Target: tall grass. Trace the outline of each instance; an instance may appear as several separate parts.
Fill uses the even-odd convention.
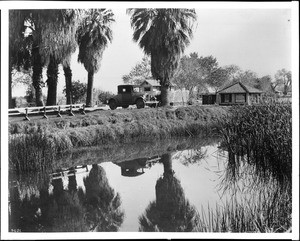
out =
[[[292,220],[291,216],[292,210],[292,197],[289,190],[280,191],[279,187],[271,183],[271,185],[265,185],[263,188],[259,187],[252,188],[249,192],[245,193],[240,192],[233,194],[231,198],[226,200],[223,205],[216,205],[216,207],[202,207],[200,222],[200,231],[205,232],[261,232],[265,233],[270,232],[290,232],[292,225]],[[203,209],[209,210],[206,213]]]
[[[48,138],[46,134],[38,133],[32,134],[22,134],[10,136],[9,141],[9,164],[10,170],[15,170],[18,174],[26,172],[37,171],[42,171],[51,170],[52,164],[56,155],[56,147],[54,143]]]
[[[216,124],[216,116],[226,112],[225,108],[199,107],[182,107],[175,109],[164,108],[156,109],[114,111],[104,111],[84,116],[77,116],[73,119],[69,118],[63,119],[55,118],[52,120],[41,120],[30,122],[16,122],[10,123],[9,130],[10,134],[9,139],[9,156],[11,169],[19,172],[30,171],[38,171],[49,166],[57,154],[77,148],[82,147],[113,145],[142,141],[152,141],[178,137],[195,137],[206,132],[206,136],[212,133]]]
[[[258,106],[239,106],[233,107],[228,114],[219,119],[218,129],[222,136],[222,147],[228,151],[228,160],[224,182],[225,190],[233,190],[232,199],[228,201],[221,207],[217,206],[214,210],[210,208],[208,213],[202,213],[202,231],[227,232],[287,232],[291,227],[292,198],[292,121],[291,104],[277,103],[265,103]],[[239,185],[242,180],[244,186]]]
[[[229,154],[228,172],[234,178],[242,162],[245,161],[255,167],[255,174],[265,180],[273,178],[280,183],[280,187],[290,188],[292,181],[292,116],[290,104],[276,103],[270,104],[266,103],[258,106],[242,106],[233,107],[228,114],[220,119],[219,131],[222,135],[222,145],[228,150]]]

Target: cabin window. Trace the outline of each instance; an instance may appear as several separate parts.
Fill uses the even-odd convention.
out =
[[[230,94],[225,94],[224,97],[224,102],[226,103],[231,102],[231,100],[230,96],[231,98]]]
[[[151,91],[151,87],[144,87],[144,91]]]
[[[246,95],[244,94],[236,94],[235,97],[235,102],[238,103],[245,103],[246,101]]]

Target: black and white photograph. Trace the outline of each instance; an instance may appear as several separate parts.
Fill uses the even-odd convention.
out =
[[[1,239],[27,240],[52,239],[237,239],[280,239],[299,240],[299,3],[295,1],[285,2],[175,2],[69,1],[1,1]]]

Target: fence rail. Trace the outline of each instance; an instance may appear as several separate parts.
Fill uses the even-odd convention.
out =
[[[73,110],[74,111],[78,111],[82,113],[80,114],[85,114],[85,104],[72,104],[70,105],[57,105],[51,106],[31,107],[19,108],[9,109],[8,111],[8,115],[11,116],[24,116],[24,120],[28,120],[29,122],[29,115],[38,114],[43,114],[43,118],[48,118],[47,114],[56,112],[58,117],[62,117],[61,112],[67,111],[69,116],[74,116]]]

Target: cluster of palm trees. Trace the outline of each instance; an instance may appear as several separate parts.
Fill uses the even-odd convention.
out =
[[[46,105],[55,105],[57,94],[58,67],[61,63],[65,76],[67,105],[72,103],[72,71],[70,67],[71,56],[79,47],[78,61],[83,64],[88,73],[88,80],[86,106],[92,106],[92,102],[94,75],[99,69],[104,50],[112,40],[112,30],[111,26],[114,21],[114,13],[109,9],[53,9],[37,10],[10,10],[9,17],[9,92],[10,108],[12,104],[12,78],[11,74],[13,69],[32,69],[32,84],[35,90],[36,106],[43,106],[42,89],[44,83],[42,76],[43,67],[47,67],[47,82],[48,89]],[[162,88],[162,106],[168,105],[168,88],[170,84],[170,80],[178,66],[181,55],[191,40],[193,29],[193,24],[196,19],[195,9],[127,9],[127,13],[131,16],[131,25],[133,29],[133,40],[139,43],[145,54],[151,56],[151,72],[154,78],[160,81]]]

